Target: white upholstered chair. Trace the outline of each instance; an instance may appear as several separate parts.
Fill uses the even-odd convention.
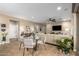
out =
[[[28,49],[32,49],[32,56],[34,52],[34,48],[36,44],[34,41],[32,36],[30,37],[28,37],[24,38],[24,42],[23,40],[24,44],[23,55],[24,57],[25,53],[25,49],[27,49],[28,52]]]

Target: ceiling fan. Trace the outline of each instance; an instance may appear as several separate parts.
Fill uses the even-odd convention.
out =
[[[49,21],[56,22],[56,19],[49,18]]]

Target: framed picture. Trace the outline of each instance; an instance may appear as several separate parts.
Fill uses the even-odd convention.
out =
[[[1,29],[2,32],[6,31],[6,29]]]
[[[1,24],[1,27],[6,27],[6,24]]]

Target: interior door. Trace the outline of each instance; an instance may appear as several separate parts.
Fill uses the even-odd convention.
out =
[[[9,29],[9,34],[10,38],[18,38],[18,22],[16,21],[10,21],[10,26],[9,27],[10,31]]]

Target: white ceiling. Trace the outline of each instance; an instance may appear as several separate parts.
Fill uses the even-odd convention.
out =
[[[10,15],[8,16],[13,16],[18,18],[22,18],[30,21],[42,23],[46,22],[46,21],[49,17],[60,18],[67,19],[72,17],[72,4],[70,3],[0,3],[0,13]],[[58,11],[57,8],[59,6],[61,6],[62,9]]]

